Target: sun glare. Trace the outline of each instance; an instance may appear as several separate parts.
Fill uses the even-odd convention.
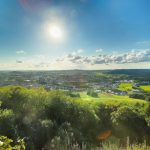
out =
[[[44,35],[48,41],[59,42],[64,42],[66,39],[66,32],[64,24],[62,22],[58,22],[58,21],[56,22],[47,22],[43,24],[43,28],[42,30],[44,31]]]
[[[63,31],[61,27],[57,25],[52,25],[54,26],[50,26],[49,29],[49,33],[51,38],[55,40],[60,40],[64,38]]]

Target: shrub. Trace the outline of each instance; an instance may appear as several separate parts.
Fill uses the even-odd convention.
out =
[[[89,89],[87,92],[87,96],[88,95],[92,97],[98,97],[98,93],[93,90]]]
[[[25,144],[23,139],[18,139],[17,142],[15,142],[11,139],[10,139],[5,136],[0,136],[0,150],[25,150]]]

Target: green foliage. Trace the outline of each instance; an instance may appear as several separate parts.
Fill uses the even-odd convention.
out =
[[[56,137],[55,136],[53,140],[52,138],[52,141],[45,147],[49,150],[61,150],[59,149],[64,150],[68,149],[71,150],[149,150],[150,148],[146,143],[147,142],[144,142],[140,144],[136,143],[132,144],[131,145],[128,137],[126,141],[125,142],[125,146],[121,146],[119,143],[119,140],[115,138],[111,138],[108,140],[107,140],[101,144],[102,145],[96,147],[91,145],[87,147],[87,145],[83,143],[80,145],[77,143],[72,143],[73,138],[73,134],[67,134],[69,133],[65,131],[64,133],[64,137],[66,138],[61,138],[60,136]]]
[[[150,91],[150,85],[142,85],[144,86],[140,86],[140,88],[146,91]]]
[[[129,96],[130,98],[141,99],[145,100],[150,101],[150,92],[147,92],[141,91],[137,93],[131,93]]]
[[[121,83],[118,88],[118,90],[125,91],[133,90],[132,89],[133,85],[130,83]]]
[[[127,145],[123,147],[119,145],[119,143],[116,139],[114,140],[107,140],[106,142],[102,143],[102,149],[105,150],[149,150],[150,148],[149,146],[147,146],[146,142],[144,142],[141,144],[133,143],[135,144],[130,144],[129,138],[127,138],[125,145]],[[98,147],[96,150],[100,150]]]
[[[116,125],[115,130],[117,130],[118,133],[119,129],[122,134],[120,136],[124,137],[126,136],[130,136],[131,140],[136,139],[136,137],[138,137],[140,138],[137,139],[142,140],[140,137],[144,137],[146,138],[147,133],[145,133],[150,131],[148,130],[147,132],[147,124],[143,116],[143,112],[139,112],[139,110],[133,107],[129,106],[121,106],[115,111],[111,113],[111,118],[113,123]],[[118,134],[117,132],[116,134]]]
[[[146,120],[149,127],[150,127],[150,104],[148,104],[145,109],[145,115],[144,113],[145,117],[145,121]]]
[[[80,94],[78,93],[73,92],[69,92],[68,94],[70,97],[74,97],[79,98],[80,96]]]
[[[102,141],[97,139],[98,136],[105,131],[109,130],[111,131],[111,135],[118,139],[123,139],[130,135],[131,142],[135,141],[142,142],[144,137],[150,144],[150,109],[149,102],[141,100],[137,100],[130,98],[127,96],[119,96],[104,94],[102,94],[97,98],[86,95],[86,93],[80,93],[80,97],[73,97],[62,91],[47,91],[42,88],[38,89],[28,89],[20,87],[4,87],[0,89],[0,98],[1,102],[0,115],[0,134],[12,138],[15,142],[19,137],[25,141],[27,150],[36,150],[44,148],[49,147],[49,149],[59,149],[60,146],[65,148],[68,146],[70,150],[81,149],[96,149]],[[70,144],[68,145],[68,141]],[[84,147],[86,144],[86,148]]]
[[[98,97],[98,93],[91,89],[88,89],[87,91],[87,95],[91,96],[92,97]]]
[[[133,93],[129,95],[130,98],[143,99],[145,99],[145,97],[143,93]]]
[[[14,143],[13,140],[8,138],[4,136],[0,136],[0,150],[25,150],[25,144],[23,139],[18,139],[17,142]]]
[[[13,111],[9,109],[0,109],[0,134],[5,135],[12,135],[13,132],[14,134],[12,127],[14,115]]]

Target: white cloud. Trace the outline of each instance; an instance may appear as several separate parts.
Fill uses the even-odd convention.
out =
[[[94,56],[85,56],[69,54],[66,56],[60,59],[62,61],[66,60],[71,62],[71,63],[90,64],[94,65],[97,64],[109,64],[113,63],[117,64],[134,63],[146,62],[150,62],[150,50],[142,50],[138,51],[132,50],[131,51],[126,53],[120,54],[101,54]]]
[[[54,70],[73,69],[125,69],[132,68],[130,69],[137,68],[149,68],[150,70],[150,51],[149,49],[145,50],[132,50],[128,52],[119,54],[118,53],[106,54],[99,54],[92,56],[87,56],[79,54],[76,53],[75,55],[71,53],[72,54],[65,55],[61,57],[52,59],[48,56],[42,55],[37,55],[31,58],[24,58],[14,61],[16,62],[6,63],[0,64],[0,69],[3,70],[7,70],[11,69],[18,70]]]
[[[79,54],[84,52],[84,50],[82,49],[78,49],[77,52]]]
[[[23,50],[18,50],[20,51],[16,51],[16,54],[23,54],[27,53]]]
[[[101,49],[97,49],[96,52],[97,53],[103,52],[103,49],[99,48]]]
[[[75,51],[74,51],[70,54],[68,55],[75,55],[73,56],[78,55],[84,52],[84,49],[79,49]]]

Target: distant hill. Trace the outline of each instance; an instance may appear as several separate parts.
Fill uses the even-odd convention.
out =
[[[144,80],[142,79],[149,80],[150,82],[150,69],[117,69],[119,70],[113,70],[108,72],[111,74],[124,74],[128,75],[133,78],[136,79],[140,80],[140,79]]]
[[[116,74],[122,74],[133,75],[137,75],[150,74],[150,69],[117,69],[119,70],[114,70],[110,71],[111,73]]]

